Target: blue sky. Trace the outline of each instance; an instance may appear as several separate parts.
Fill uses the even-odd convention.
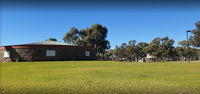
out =
[[[71,27],[76,27],[79,29],[83,29],[97,23],[107,27],[109,31],[108,32],[108,38],[107,38],[110,42],[113,49],[117,45],[119,45],[124,42],[128,42],[130,40],[135,40],[138,42],[149,42],[156,37],[163,37],[168,36],[176,41],[175,46],[177,46],[177,42],[186,39],[186,35],[185,30],[191,30],[195,28],[194,23],[200,20],[200,12],[197,10],[200,8],[185,8],[184,6],[180,7],[165,7],[167,6],[151,7],[154,5],[148,6],[144,6],[140,5],[133,7],[120,8],[116,7],[106,9],[106,8],[100,9],[102,8],[96,8],[93,5],[92,8],[85,8],[84,6],[80,6],[77,8],[66,8],[68,7],[62,8],[63,7],[56,8],[56,5],[52,8],[45,8],[45,5],[41,8],[33,8],[38,6],[33,6],[30,8],[27,6],[24,7],[14,6],[11,9],[9,6],[3,5],[1,11],[1,45],[10,45],[28,43],[32,42],[45,40],[51,37],[58,39],[58,41],[63,42],[62,38],[65,34],[65,33],[69,31]]]

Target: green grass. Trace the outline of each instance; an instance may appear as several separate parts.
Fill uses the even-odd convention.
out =
[[[30,62],[0,63],[1,67],[0,94],[200,94],[200,62],[194,62],[190,63],[182,62],[177,62],[155,63],[136,63],[122,62],[100,61],[62,61],[57,62]]]

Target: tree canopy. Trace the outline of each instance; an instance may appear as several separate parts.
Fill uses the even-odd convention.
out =
[[[195,47],[200,47],[200,21],[199,21],[195,23],[196,29],[192,30],[192,34],[194,35],[190,36],[190,40],[189,38],[190,42],[190,44]]]
[[[158,38],[160,37],[156,38],[153,40],[152,41],[149,46],[148,51],[148,53],[152,55],[157,57],[163,61],[165,61],[169,58],[172,58],[174,54],[173,54],[175,50],[174,51],[173,43],[174,45],[174,40],[172,39],[167,38],[169,37]]]
[[[115,53],[113,53],[119,61],[120,58],[120,60],[125,58],[129,61],[138,61],[138,60],[143,58],[146,57],[148,45],[149,45],[148,43],[144,42],[137,43],[135,40],[131,40],[127,43],[123,43],[119,46],[116,46],[116,48],[113,52]]]
[[[80,45],[85,46],[90,46],[94,48],[96,48],[98,54],[104,53],[104,52],[110,48],[110,42],[106,39],[107,37],[108,29],[105,27],[99,24],[93,24],[91,27],[80,30],[79,30],[76,28],[75,27],[71,28],[70,32],[67,32],[63,38],[64,42],[66,42],[72,44]]]

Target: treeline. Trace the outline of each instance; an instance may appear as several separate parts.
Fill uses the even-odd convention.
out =
[[[99,24],[95,24],[90,27],[83,29],[79,30],[75,27],[71,28],[70,31],[65,34],[63,38],[64,42],[71,44],[77,45],[88,46],[95,48],[97,52],[97,56],[99,60],[109,60],[138,61],[145,61],[150,58],[151,60],[158,61],[167,61],[172,60],[170,61],[185,60],[199,60],[200,58],[200,50],[198,49],[200,46],[200,21],[199,21],[195,23],[196,27],[196,29],[189,31],[187,31],[187,33],[191,32],[191,37],[190,35],[188,41],[185,40],[178,42],[179,46],[175,47],[174,44],[174,40],[167,37],[163,37],[163,38],[158,37],[152,40],[150,43],[142,42],[137,43],[136,40],[131,40],[126,43],[122,43],[122,44],[117,46],[113,49],[110,49],[110,44],[109,40],[105,39],[107,38],[108,29],[106,27]],[[48,40],[57,41],[56,39],[52,38]]]
[[[200,46],[200,21],[195,23],[196,27],[196,29],[189,31],[187,31],[187,33],[191,32],[192,35],[188,38],[190,39],[188,40],[179,41],[178,44],[180,46],[175,47],[174,44],[175,41],[174,40],[167,37],[163,37],[163,38],[158,37],[152,40],[150,43],[142,42],[137,43],[136,40],[131,40],[127,43],[123,43],[120,45],[115,47],[115,49],[107,51],[102,57],[103,60],[111,60],[130,61],[134,61],[138,62],[139,61],[143,61],[143,62],[147,60],[150,61],[176,61],[185,60],[183,61],[190,60],[200,60],[200,49],[198,49]]]
[[[173,46],[174,42],[174,40],[167,37],[162,37],[164,38],[157,38],[153,39],[150,43],[142,42],[136,43],[136,41],[135,40],[131,40],[127,43],[123,43],[115,48],[115,49],[107,51],[102,58],[104,60],[108,60],[127,61],[136,61],[136,62],[140,61],[144,62],[148,60],[149,61],[160,61],[165,62],[163,61],[168,61],[193,60],[199,60],[200,58],[200,50],[194,47],[189,47],[188,49],[187,42],[188,41],[180,41],[178,44],[180,45],[176,47]],[[149,59],[148,57],[149,55]]]

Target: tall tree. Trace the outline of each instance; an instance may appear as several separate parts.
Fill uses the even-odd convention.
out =
[[[182,57],[183,57],[183,58],[186,62],[186,58],[188,54],[187,49],[187,41],[185,40],[181,41],[179,41],[178,44],[182,47],[176,47],[176,51],[177,51],[179,56]]]
[[[176,49],[180,57],[183,57],[186,62],[186,58],[187,56],[189,60],[190,59],[193,57],[194,59],[194,57],[198,57],[199,54],[198,53],[199,50],[195,48],[190,48],[192,47],[187,48],[187,44],[188,45],[186,40],[182,40],[184,41],[179,41],[178,44],[182,47],[176,47]]]
[[[83,29],[79,31],[77,28],[73,28],[69,31],[71,32],[67,32],[63,39],[66,42],[72,44],[87,46],[92,46],[90,47],[96,48],[98,56],[99,55],[105,53],[105,51],[109,49],[110,47],[110,42],[105,38],[107,38],[107,34],[108,32],[107,28],[99,24],[95,24],[93,25],[89,28]]]
[[[158,38],[153,39],[152,42],[151,41],[147,50],[148,54],[155,56],[159,56],[158,50],[160,45],[160,38],[156,37]]]
[[[141,42],[137,44],[138,51],[138,55],[141,60],[143,58],[146,57],[148,50],[149,44],[145,42]]]
[[[131,61],[136,60],[137,62],[139,55],[138,57],[138,52],[139,50],[137,46],[136,45],[136,41],[134,40],[130,40],[128,43],[127,47],[126,48],[125,53],[127,57],[128,60]]]
[[[70,44],[77,44],[77,42],[79,39],[79,30],[77,28],[73,27],[72,27],[70,31],[71,32],[66,33],[64,37],[63,38],[64,42],[66,42]]]
[[[195,47],[200,47],[200,21],[199,21],[195,23],[196,29],[192,30],[192,34],[194,35],[190,36],[190,40],[189,38],[190,42],[190,44]]]
[[[149,46],[148,51],[148,53],[152,55],[157,57],[159,60],[164,61],[169,60],[167,59],[172,58],[175,51],[174,46],[173,48],[174,40],[172,39],[167,38],[169,37],[165,37],[163,38],[156,38],[153,40],[152,41]]]
[[[127,58],[127,56],[126,52],[125,52],[127,48],[127,44],[126,43],[122,43],[120,46],[116,46],[116,47],[113,53],[114,53],[116,59],[119,60],[123,60],[121,59]]]
[[[167,38],[169,37],[165,37],[161,39],[161,46],[160,50],[163,50],[161,51],[162,53],[162,60],[165,61],[169,59],[170,57],[172,60],[174,53],[175,50],[173,45],[174,44],[174,40],[172,39]]]

